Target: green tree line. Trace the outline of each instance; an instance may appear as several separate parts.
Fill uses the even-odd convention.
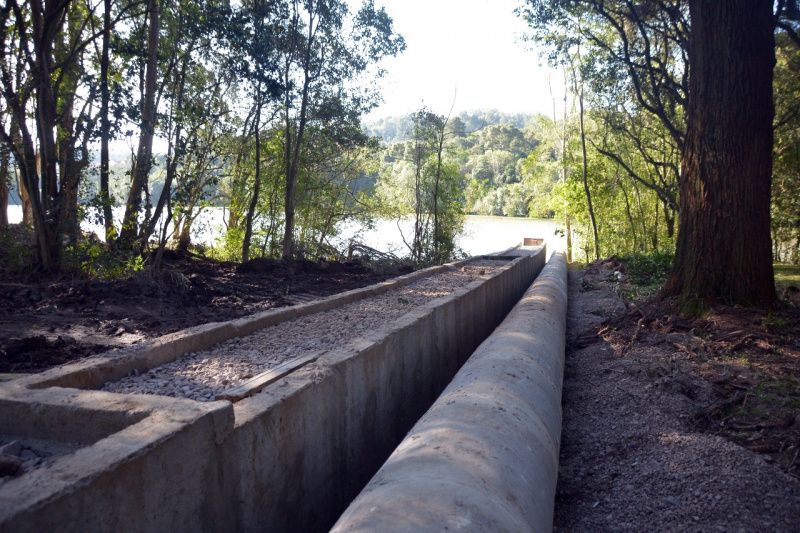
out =
[[[211,202],[228,211],[225,247],[247,261],[253,249],[290,258],[321,242],[335,222],[362,209],[356,197],[370,141],[360,128],[361,116],[381,101],[373,82],[383,74],[379,60],[404,50],[404,40],[394,31],[390,16],[370,0],[353,10],[342,0],[248,0],[236,3],[217,0],[9,0],[0,9],[0,142],[0,198],[4,224],[10,181],[21,197],[24,223],[35,231],[35,262],[42,270],[59,271],[65,252],[80,241],[80,220],[93,213],[101,220],[109,248],[128,255],[142,254],[155,244],[161,250],[170,238],[185,247],[199,211]],[[125,175],[113,175],[111,149],[128,145],[128,164],[113,162]],[[121,221],[113,221],[113,206],[125,207]]]

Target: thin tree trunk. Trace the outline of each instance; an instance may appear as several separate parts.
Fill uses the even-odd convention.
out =
[[[567,76],[566,69],[563,70],[565,88],[564,95],[564,110],[562,120],[562,134],[561,138],[562,150],[561,154],[562,162],[562,180],[565,185],[568,175],[567,153],[567,123],[568,107]],[[565,218],[566,231],[567,263],[572,263],[573,259],[573,246],[572,237],[571,216],[567,211]],[[554,123],[556,122],[555,107],[555,100],[554,103]]]
[[[582,153],[582,178],[593,232],[594,242],[594,252],[595,260],[599,260],[600,256],[600,251],[599,238],[596,218],[593,206],[591,191],[588,182],[588,168],[584,114],[584,103],[583,82],[581,79],[581,84],[578,95],[579,101],[579,115],[580,133]]]
[[[617,168],[616,182],[622,191],[625,202],[625,210],[630,229],[633,235],[634,245],[634,251],[638,252],[641,251],[639,247],[639,241],[635,222],[632,214],[630,202],[627,190],[619,178],[618,167]]]
[[[260,193],[261,183],[261,149],[260,128],[261,104],[260,85],[256,97],[256,109],[254,121],[255,153],[255,166],[254,185],[245,220],[245,228],[242,246],[242,263],[246,262],[250,259],[249,254],[252,236],[252,228]]]
[[[23,168],[18,164],[16,173],[17,183],[17,189],[20,199],[22,210],[22,224],[26,227],[33,227],[33,206],[31,196],[28,190],[23,172]],[[12,133],[14,130],[14,121],[12,118]]]
[[[111,6],[112,0],[104,0],[103,28],[100,73],[100,93],[101,97],[100,112],[101,129],[100,134],[100,197],[102,204],[105,238],[106,242],[110,244],[115,236],[115,232],[109,187],[110,169],[109,149],[110,133],[109,106],[110,97],[109,84],[109,67],[110,59],[109,54],[110,44]]]
[[[148,30],[148,57],[146,67],[144,95],[139,141],[125,213],[120,237],[124,246],[131,247],[138,234],[138,218],[142,200],[142,195],[151,166],[152,150],[156,118],[155,99],[157,75],[160,20],[160,9],[158,0],[148,0],[149,25]]]
[[[158,221],[168,200],[171,196],[172,185],[177,171],[178,163],[183,154],[182,127],[182,121],[173,117],[183,108],[185,93],[186,72],[194,43],[187,46],[188,50],[184,52],[178,80],[177,97],[171,112],[172,120],[175,124],[174,131],[170,139],[167,161],[166,174],[163,187],[151,217],[147,218],[139,237],[140,245],[143,251],[155,231]]]
[[[60,199],[60,218],[59,222],[61,230],[73,245],[77,240],[79,231],[78,210],[78,191],[80,176],[84,166],[83,159],[76,158],[76,142],[79,135],[78,126],[82,119],[83,111],[77,121],[75,115],[75,102],[80,73],[77,57],[71,53],[73,44],[79,42],[83,19],[77,14],[78,8],[74,3],[66,11],[66,31],[57,35],[54,59],[61,66],[59,96],[56,106],[57,125],[56,146],[58,161],[61,198]],[[87,99],[92,101],[92,90]]]
[[[0,147],[0,229],[6,229],[8,226],[8,202],[9,194],[10,172],[10,156],[8,148],[5,144]]]
[[[659,202],[656,202],[655,207],[654,225],[652,232],[652,241],[653,251],[656,252],[658,251],[659,242],[658,229],[658,225],[660,216],[659,211]]]
[[[311,51],[315,45],[314,35],[316,31],[315,20],[317,15],[311,1],[308,15],[307,36],[303,51],[303,83],[298,120],[298,126],[294,138],[294,146],[290,142],[290,134],[289,105],[287,100],[286,113],[286,151],[287,165],[284,212],[284,237],[282,247],[282,255],[283,259],[290,258],[294,255],[294,230],[296,189],[302,145],[307,121],[309,93],[311,81]]]
[[[566,222],[566,230],[567,252],[567,259],[568,263],[572,263],[573,250],[572,237],[571,217],[567,214],[565,224]]]
[[[662,206],[664,210],[664,217],[666,225],[667,231],[667,237],[671,239],[674,235],[675,229],[675,211],[666,203],[662,202]]]
[[[191,227],[194,219],[189,212],[183,218],[180,231],[178,235],[177,249],[183,252],[188,250],[191,244]]]
[[[705,305],[719,302],[746,305],[769,305],[775,301],[770,226],[770,199],[773,137],[772,122],[774,114],[772,83],[775,60],[773,2],[769,0],[691,0],[689,4],[691,20],[689,62],[691,74],[687,107],[687,134],[682,156],[679,223],[676,257],[671,277],[664,289],[665,295],[678,295],[685,312],[696,312]]]

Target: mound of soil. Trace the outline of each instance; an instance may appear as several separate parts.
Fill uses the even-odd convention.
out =
[[[0,281],[0,373],[35,372],[111,348],[128,345],[202,323],[227,320],[261,311],[364,286],[384,280],[387,276],[356,262],[339,263],[335,262],[287,261],[257,259],[242,265],[169,252],[163,257],[163,269],[156,271],[144,270],[126,279],[107,281],[76,278],[58,278],[34,281],[18,278]]]

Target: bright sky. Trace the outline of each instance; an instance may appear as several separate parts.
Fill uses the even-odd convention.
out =
[[[553,89],[557,95],[563,92],[563,82],[560,74],[547,67],[545,58],[530,50],[521,38],[526,28],[525,23],[513,14],[516,0],[377,0],[376,5],[384,5],[394,21],[395,28],[406,40],[407,50],[399,56],[385,61],[384,67],[389,71],[381,83],[385,103],[370,114],[369,119],[409,113],[424,103],[437,113],[447,113],[457,91],[454,112],[481,109],[497,109],[501,111],[552,114],[552,99],[547,79],[552,76]],[[361,3],[357,0],[350,0],[355,6]]]

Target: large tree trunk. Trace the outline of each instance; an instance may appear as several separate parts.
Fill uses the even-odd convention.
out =
[[[59,190],[55,129],[57,122],[57,103],[52,84],[54,65],[53,46],[63,20],[64,13],[69,5],[69,2],[39,4],[33,1],[31,13],[32,24],[37,43],[34,49],[37,71],[36,82],[36,104],[35,115],[41,159],[39,180],[41,181],[41,204],[34,203],[34,226],[38,244],[37,251],[38,262],[44,270],[57,271],[60,265],[61,243],[60,223],[63,198]],[[27,184],[32,190],[37,184],[34,176],[30,176]]]
[[[158,0],[148,0],[149,21],[148,34],[148,57],[146,66],[144,98],[140,133],[135,164],[133,168],[131,184],[126,204],[126,208],[120,238],[124,247],[131,247],[138,236],[138,218],[142,200],[142,195],[151,166],[152,150],[156,118],[155,99],[157,76],[160,15]]]
[[[691,19],[689,99],[687,105],[687,134],[682,156],[679,225],[676,256],[672,274],[665,288],[665,295],[678,295],[685,312],[716,302],[747,305],[769,305],[775,300],[770,229],[770,195],[773,139],[772,124],[774,112],[772,94],[773,67],[775,63],[772,0],[690,0]]]

